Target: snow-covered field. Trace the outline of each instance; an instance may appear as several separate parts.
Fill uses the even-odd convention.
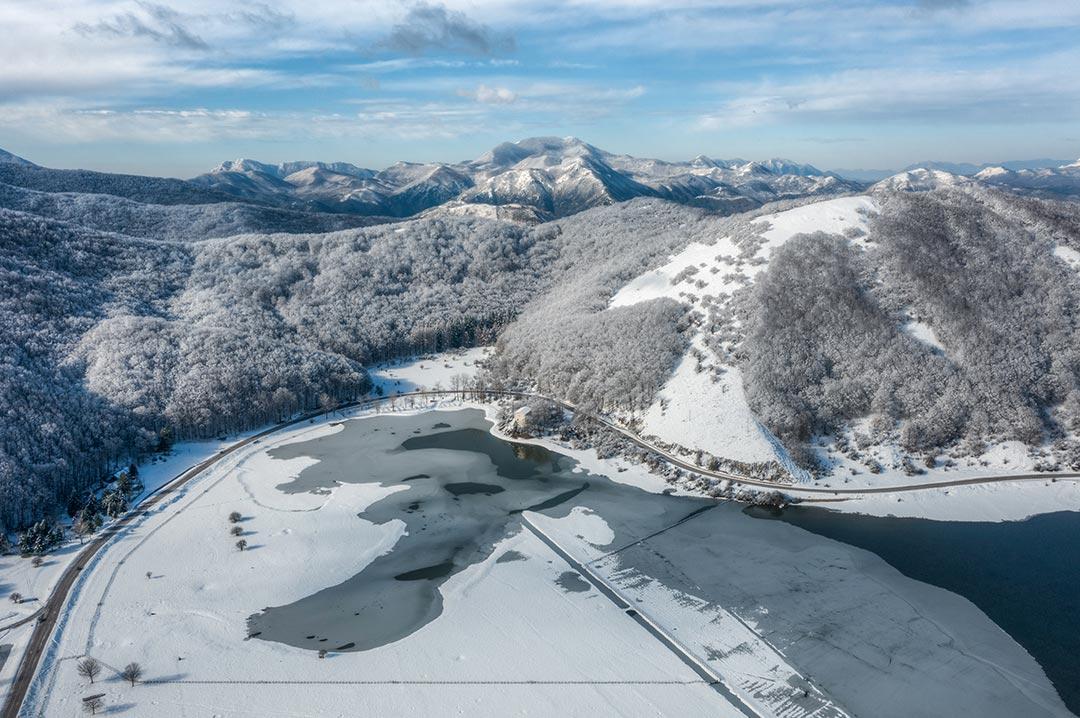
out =
[[[373,366],[368,369],[374,386],[382,389],[386,395],[402,392],[409,392],[419,389],[450,389],[452,380],[458,376],[473,377],[478,369],[478,365],[492,350],[488,347],[475,348],[450,351],[423,357],[406,359]]]
[[[405,524],[397,519],[375,525],[356,514],[403,485],[341,484],[327,492],[285,493],[276,488],[311,464],[312,459],[271,459],[270,448],[342,432],[344,417],[333,416],[281,432],[232,456],[185,487],[119,537],[80,579],[71,611],[64,617],[31,696],[32,715],[77,715],[82,696],[105,693],[107,706],[153,716],[550,715],[742,715],[673,654],[599,591],[574,577],[571,567],[529,531],[516,531],[499,541],[490,556],[453,576],[442,587],[443,615],[403,639],[365,652],[334,652],[321,659],[312,651],[247,637],[247,617],[266,606],[281,605],[346,580],[395,544]],[[677,535],[626,555],[630,563],[610,558],[616,518],[621,536],[638,536],[655,517],[644,507],[665,504],[663,498],[638,491],[630,504],[609,504],[602,515],[580,504],[560,517],[528,513],[528,518],[708,665],[763,715],[838,716],[847,712],[828,690],[859,650],[856,626],[876,624],[876,640],[897,641],[897,651],[927,650],[930,633],[940,629],[962,642],[984,630],[985,617],[964,601],[949,609],[946,623],[909,625],[901,637],[886,620],[912,583],[890,569],[875,601],[847,613],[852,626],[831,639],[853,646],[827,648],[821,665],[797,665],[791,661],[811,638],[783,647],[775,643],[792,639],[787,632],[777,633],[766,605],[784,605],[788,622],[798,623],[799,604],[772,588],[755,600],[746,576],[783,586],[807,559],[790,540],[770,547],[758,533],[798,529],[739,517],[745,536],[725,530],[714,545],[691,533],[695,555],[672,554],[688,540]],[[985,646],[966,649],[1008,663],[1016,679],[990,691],[972,658],[943,644],[903,681],[915,681],[926,670],[963,671],[981,702],[1000,691],[1004,706],[1033,703],[1058,713],[1037,668],[1002,634]],[[660,492],[666,484],[640,467],[597,458],[594,452],[561,449],[584,469],[647,492]],[[716,560],[719,573],[707,580],[720,582],[728,569],[739,572],[737,612],[690,589]],[[827,582],[808,575],[798,579],[815,612],[837,600]],[[104,677],[91,686],[73,670],[76,658],[92,654],[107,666]],[[145,667],[145,682],[131,688],[112,672],[133,660]],[[963,701],[964,692],[943,679],[934,683],[935,700]],[[240,511],[247,551],[236,550],[227,514]],[[834,572],[837,559],[825,552],[805,566]],[[858,693],[859,680],[850,675],[843,690]],[[864,571],[864,557],[847,567]],[[919,705],[917,691],[904,704]]]
[[[33,567],[30,559],[15,554],[0,556],[0,593],[4,599],[0,613],[0,646],[11,645],[11,650],[0,669],[0,695],[5,694],[13,678],[33,628],[33,622],[28,622],[16,627],[10,627],[37,612],[49,595],[63,571],[78,554],[83,546],[71,533],[61,547],[47,556],[40,567]],[[140,465],[139,472],[145,489],[131,500],[132,506],[192,466],[219,452],[223,448],[256,432],[249,432],[219,440],[180,442],[166,455],[159,455]],[[23,595],[23,603],[16,604],[6,599],[15,591]]]

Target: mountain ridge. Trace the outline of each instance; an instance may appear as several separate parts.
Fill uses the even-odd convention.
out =
[[[452,200],[468,204],[515,205],[529,206],[545,219],[559,218],[585,209],[641,197],[657,197],[723,211],[738,211],[785,198],[859,190],[861,186],[809,165],[780,158],[749,162],[742,160],[716,160],[703,155],[677,162],[610,153],[575,137],[535,137],[500,144],[472,160],[454,163],[397,163],[381,170],[364,169],[352,164],[305,161],[269,164],[250,159],[230,160],[190,180],[194,184],[217,191],[292,206],[305,203],[320,211],[340,211],[410,217]],[[285,173],[289,168],[299,168],[305,175]]]

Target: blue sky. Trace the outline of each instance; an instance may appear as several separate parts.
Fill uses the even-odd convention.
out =
[[[231,2],[220,0],[0,0],[0,146],[42,164],[191,177],[228,158],[341,160],[378,168],[397,160],[448,161],[472,158],[500,142],[535,135],[575,135],[607,150],[666,159],[686,159],[698,154],[754,159],[781,156],[830,168],[892,168],[927,159],[980,162],[1039,157],[1080,157],[1080,10],[1076,0],[928,0],[714,1],[588,0],[437,2],[282,0]]]

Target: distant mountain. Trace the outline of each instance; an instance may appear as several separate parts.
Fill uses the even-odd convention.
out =
[[[849,180],[868,183],[876,182],[886,178],[896,173],[896,169],[865,169],[837,168],[829,171],[833,174]]]
[[[977,165],[970,163],[957,163],[937,161],[927,161],[911,164],[901,170],[889,169],[835,169],[830,172],[846,179],[864,182],[877,182],[902,172],[920,169],[937,170],[960,176],[972,176],[987,168],[998,167],[1013,170],[1055,168],[1068,164],[1070,160],[1043,159],[1017,160]]]
[[[36,166],[31,162],[4,150],[0,149],[0,163],[7,163],[24,166]]]
[[[511,205],[532,210],[517,215],[549,219],[567,216],[589,208],[621,202],[638,197],[656,197],[726,212],[743,211],[774,200],[855,191],[862,186],[808,165],[778,158],[753,163],[742,160],[715,160],[702,155],[683,163],[612,154],[575,138],[537,137],[501,144],[472,161],[453,164],[398,163],[378,172],[344,163],[295,162],[272,165],[246,159],[227,162],[190,181],[200,187],[274,205],[316,210],[402,217],[412,216],[452,201],[459,204]]]
[[[891,191],[916,192],[929,191],[945,187],[959,186],[973,183],[970,179],[961,175],[938,169],[917,168],[907,170],[882,180],[871,187],[871,192],[886,190]]]
[[[1002,166],[985,168],[974,176],[979,181],[989,185],[1006,188],[1023,194],[1036,195],[1051,198],[1080,198],[1080,161],[1051,168],[1023,169],[1012,169]]]
[[[183,180],[96,172],[85,170],[48,169],[23,160],[19,162],[10,161],[0,162],[0,183],[40,192],[98,194],[111,195],[136,201],[165,205],[188,204],[204,204],[236,201],[233,195],[204,188]]]
[[[943,187],[976,184],[1008,190],[1017,194],[1055,199],[1067,199],[1080,198],[1080,161],[1053,167],[1043,167],[1035,169],[1011,169],[1004,166],[988,166],[969,176],[959,174],[940,169],[922,167],[904,171],[882,180],[874,185],[870,190],[927,191]],[[1024,163],[1008,163],[1015,165]]]
[[[928,161],[909,165],[905,170],[919,169],[920,168],[941,170],[953,174],[969,176],[991,167],[1001,167],[1011,170],[1054,168],[1067,164],[1071,160],[1064,160],[1044,158],[1040,159],[1016,160],[996,163],[984,163],[980,165],[969,163],[956,163]]]

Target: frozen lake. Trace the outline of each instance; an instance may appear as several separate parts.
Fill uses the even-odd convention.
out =
[[[574,459],[535,445],[508,442],[493,436],[480,409],[371,417],[346,423],[340,432],[270,449],[272,460],[308,460],[295,478],[276,487],[285,494],[327,493],[342,485],[372,483],[396,488],[359,512],[360,519],[378,525],[401,521],[406,528],[395,544],[344,582],[320,588],[303,598],[250,615],[247,629],[256,638],[314,651],[357,652],[422,638],[421,629],[438,621],[445,608],[440,587],[463,570],[489,559],[507,537],[520,533],[522,511],[538,518],[568,550],[632,601],[664,620],[688,648],[725,671],[734,665],[732,656],[766,649],[797,667],[840,706],[854,714],[888,716],[963,714],[987,716],[1070,715],[1038,663],[983,612],[994,613],[962,587],[899,563],[884,547],[839,530],[830,533],[801,512],[784,515],[789,521],[760,521],[735,506],[697,498],[659,495],[582,469]],[[956,560],[992,566],[999,552],[991,548],[979,555],[977,533]],[[589,588],[581,576],[570,570],[554,580],[560,591],[577,594]],[[824,524],[859,526],[862,518],[829,515]],[[583,515],[604,528],[585,537],[577,527]],[[788,678],[789,702],[805,694],[797,678]],[[506,549],[494,559],[504,563],[523,559]],[[953,540],[935,543],[938,554],[956,550]],[[752,637],[730,646],[723,643],[740,631]],[[763,691],[748,677],[746,691]],[[726,619],[736,628],[719,629]]]
[[[907,576],[956,592],[974,603],[1033,655],[1053,682],[1069,709],[1080,712],[1080,562],[1074,556],[1080,544],[1080,512],[1050,513],[1015,522],[951,522],[838,514],[820,509],[791,507],[777,516],[752,510],[756,514],[775,518],[821,535],[874,552]]]
[[[270,455],[276,459],[318,458],[294,480],[279,487],[284,492],[325,491],[341,483],[399,484],[405,488],[378,500],[359,515],[378,525],[395,520],[405,522],[405,533],[392,550],[375,559],[353,578],[286,606],[270,608],[250,618],[251,635],[304,648],[359,652],[404,638],[436,618],[442,611],[441,585],[458,572],[489,557],[497,542],[520,528],[519,513],[554,509],[587,489],[611,493],[622,488],[605,478],[575,472],[576,462],[537,446],[505,442],[487,432],[481,411],[466,411],[406,416],[385,416],[350,422],[337,434],[274,449]]]

